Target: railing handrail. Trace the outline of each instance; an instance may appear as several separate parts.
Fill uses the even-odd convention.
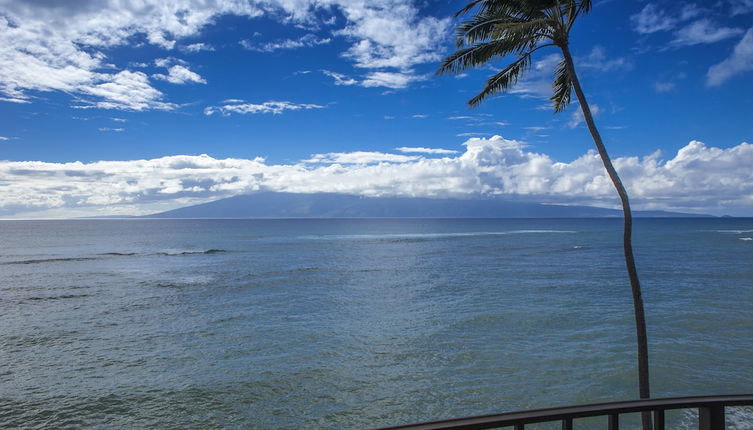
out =
[[[580,418],[602,416],[613,416],[623,414],[650,411],[661,411],[662,418],[664,410],[700,408],[699,409],[717,410],[726,406],[753,406],[753,394],[679,397],[612,402],[521,411],[444,420],[414,424],[384,427],[378,430],[479,430],[546,422],[550,422]]]

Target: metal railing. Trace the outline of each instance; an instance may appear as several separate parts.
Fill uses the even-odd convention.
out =
[[[753,394],[744,395],[727,395],[653,399],[605,403],[533,410],[446,420],[416,424],[387,427],[378,430],[476,430],[512,427],[516,430],[523,430],[526,424],[560,422],[563,430],[572,430],[574,419],[606,416],[608,420],[607,429],[618,430],[620,415],[632,413],[651,412],[653,419],[653,430],[665,430],[665,411],[679,409],[698,409],[698,430],[725,430],[725,406],[753,406]]]

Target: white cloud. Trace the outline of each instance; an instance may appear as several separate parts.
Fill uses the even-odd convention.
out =
[[[345,85],[343,86],[357,85],[368,88],[375,87],[384,87],[394,89],[401,89],[405,88],[413,82],[425,80],[428,77],[421,75],[415,75],[412,70],[396,72],[382,71],[373,72],[366,74],[363,78],[359,79],[353,78],[347,75],[322,69],[322,73],[334,79],[335,85]]]
[[[421,81],[427,79],[427,76],[415,75],[413,70],[403,72],[392,72],[380,71],[368,73],[360,83],[361,86],[366,87],[384,87],[394,89],[400,89],[405,88],[410,84],[417,81]]]
[[[343,55],[353,61],[358,68],[370,69],[361,81],[363,86],[401,88],[420,79],[410,67],[439,59],[442,44],[450,26],[450,20],[419,16],[417,8],[401,0],[352,1],[348,0],[195,0],[122,2],[118,0],[83,0],[60,6],[54,2],[10,1],[4,1],[0,13],[0,101],[22,103],[32,101],[35,92],[62,91],[74,96],[82,106],[135,110],[158,109],[174,109],[176,105],[165,101],[165,95],[153,88],[147,79],[135,78],[136,91],[103,91],[112,85],[122,86],[124,78],[138,73],[107,62],[106,52],[109,48],[132,44],[136,36],[141,35],[151,44],[166,50],[172,50],[180,39],[199,36],[203,28],[213,23],[219,15],[236,15],[252,18],[266,15],[287,24],[316,24],[320,11],[339,10],[345,18],[342,28],[333,32],[350,40],[352,44]],[[326,38],[304,36],[301,40],[284,41],[261,48],[267,50],[328,42]],[[192,52],[213,49],[210,45],[199,42],[180,47],[183,51]],[[191,75],[192,79],[181,82],[201,82],[199,77]]]
[[[23,104],[31,103],[31,102],[26,96],[22,96],[25,98],[9,97],[0,97],[0,101]]]
[[[734,15],[753,13],[753,0],[729,0],[731,7],[731,14]]]
[[[314,154],[308,159],[303,161],[306,163],[341,164],[360,164],[383,163],[403,163],[416,160],[418,156],[407,156],[403,155],[368,151],[354,151],[356,152],[340,153]]]
[[[114,1],[81,1],[61,7],[53,3],[5,2],[0,17],[0,92],[8,99],[29,100],[29,91],[64,91],[75,96],[81,106],[134,110],[157,109],[173,109],[175,105],[163,101],[164,95],[151,86],[146,75],[124,69],[112,71],[103,52],[107,47],[126,45],[134,34],[144,34],[149,42],[167,48],[172,46],[174,39],[194,34],[218,12],[254,14],[252,8],[226,2],[213,4],[217,11],[198,7],[194,9],[188,0],[166,4],[159,2],[142,2],[138,4],[125,4]]]
[[[414,147],[397,147],[396,150],[403,153],[413,153],[436,154],[455,154],[459,152],[455,150],[442,149],[438,148]]]
[[[438,19],[431,17],[419,18],[417,9],[408,2],[389,0],[377,0],[366,3],[359,1],[343,1],[340,5],[349,25],[336,33],[354,40],[353,44],[344,55],[354,60],[357,67],[366,68],[394,68],[406,71],[415,65],[435,61],[441,58],[440,49],[451,23],[450,19]],[[369,3],[369,7],[363,6]]]
[[[618,201],[597,154],[593,150],[570,162],[558,162],[547,155],[528,151],[523,143],[495,136],[491,138],[472,138],[465,142],[465,151],[455,156],[429,157],[372,152],[317,154],[312,159],[293,164],[267,164],[264,159],[216,159],[206,155],[197,156],[179,155],[148,160],[53,163],[33,161],[0,161],[0,175],[3,179],[0,195],[0,217],[38,210],[82,210],[90,214],[137,213],[167,209],[260,190],[303,193],[330,192],[372,196],[400,196],[445,197],[479,195],[508,195],[545,203],[590,204],[617,207]],[[695,140],[679,150],[673,158],[663,161],[658,152],[642,158],[634,157],[617,158],[613,161],[630,193],[635,209],[660,209],[702,212],[752,214],[753,207],[753,144],[743,143],[726,149],[711,147]]]
[[[160,74],[156,74],[152,76],[161,80],[165,80],[171,83],[178,84],[184,84],[189,82],[206,84],[208,82],[198,74],[194,72],[182,65],[174,65],[168,68],[168,75]]]
[[[239,103],[235,103],[234,98],[227,101],[234,103],[204,108],[205,115],[212,115],[216,112],[226,116],[232,113],[243,114],[281,114],[287,110],[301,110],[320,109],[326,107],[321,105],[311,104],[298,104],[285,101],[269,101],[261,104]]]
[[[311,47],[331,43],[331,38],[318,38],[314,33],[309,33],[297,39],[285,39],[261,44],[257,44],[249,40],[243,40],[239,43],[246,49],[261,52],[272,52],[277,50],[294,49],[305,47]]]
[[[673,82],[656,82],[653,84],[654,90],[658,93],[668,93],[674,91],[676,88],[676,84]]]
[[[425,119],[429,117],[429,115],[427,114],[415,114],[411,116],[411,117],[415,119]]]
[[[713,43],[742,34],[744,32],[743,29],[718,26],[707,19],[701,19],[690,24],[678,30],[675,35],[675,39],[670,43],[675,46],[690,46],[700,44],[708,44]]]
[[[490,136],[494,135],[491,133],[471,132],[462,132],[464,133],[460,133],[456,134],[456,137],[472,137],[486,136]]]
[[[630,17],[636,32],[643,34],[648,34],[660,31],[664,31],[672,29],[675,25],[678,19],[668,16],[653,3],[649,3],[637,14]]]
[[[201,42],[197,43],[195,43],[183,46],[182,49],[183,50],[187,52],[193,53],[203,51],[215,51],[215,48],[211,45]]]
[[[334,80],[336,85],[348,86],[358,84],[358,81],[344,74],[339,73],[327,70],[322,70],[322,73],[327,76],[332,77]]]
[[[674,29],[678,24],[692,19],[706,12],[695,4],[689,3],[683,4],[682,9],[676,10],[674,14],[669,14],[664,10],[659,9],[655,3],[649,3],[638,13],[630,17],[634,30],[641,34],[649,34],[664,31],[668,31]]]
[[[579,106],[578,109],[574,111],[571,115],[570,119],[568,122],[567,126],[572,129],[576,128],[584,122],[584,116]],[[597,116],[601,112],[601,108],[595,104],[589,104],[590,109],[593,116]]]
[[[614,70],[625,70],[631,68],[632,64],[624,57],[620,57],[608,59],[606,55],[606,51],[603,46],[597,45],[591,51],[588,56],[578,58],[576,61],[579,68],[588,68],[597,70],[601,72],[606,72]]]
[[[753,71],[753,28],[748,30],[740,42],[735,47],[732,55],[723,61],[713,66],[708,70],[706,84],[710,87],[718,86],[735,76],[743,73]]]
[[[97,129],[100,131],[105,132],[111,131],[112,132],[121,132],[125,130],[124,128],[114,128],[106,127],[102,127]]]
[[[73,106],[79,108],[95,108],[141,111],[150,109],[171,110],[177,106],[172,103],[162,102],[163,94],[151,86],[145,73],[141,72],[122,71],[109,76],[100,83],[81,85],[77,89],[80,93],[97,97],[98,101],[83,97],[78,99],[79,104]]]

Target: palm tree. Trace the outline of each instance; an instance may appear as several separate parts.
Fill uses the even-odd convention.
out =
[[[510,55],[517,57],[500,71],[489,78],[481,92],[467,102],[474,107],[493,94],[503,92],[512,87],[524,73],[530,69],[533,54],[541,49],[551,47],[560,49],[563,57],[555,71],[552,100],[554,112],[563,112],[571,101],[571,91],[575,91],[583,116],[605,168],[620,198],[624,215],[624,256],[632,292],[637,336],[640,398],[650,398],[648,352],[645,319],[641,289],[632,249],[632,215],[627,193],[612,163],[597,129],[589,106],[576,73],[572,56],[569,49],[569,35],[577,17],[590,11],[592,0],[473,0],[457,13],[456,17],[476,9],[472,18],[459,24],[457,31],[457,51],[444,60],[436,74],[458,73]],[[644,429],[651,425],[644,414]]]

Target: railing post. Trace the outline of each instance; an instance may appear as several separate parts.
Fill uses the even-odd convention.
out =
[[[703,407],[699,408],[699,430],[725,430],[725,413],[724,406],[712,406],[710,407]]]
[[[514,427],[515,430],[524,430],[524,424],[515,424]]]
[[[653,414],[653,430],[664,430],[665,428],[665,411],[661,409],[656,409],[658,410],[654,410]]]
[[[610,414],[608,418],[608,430],[619,430],[619,415],[617,414]]]
[[[573,430],[572,421],[573,421],[572,418],[567,418],[562,420],[562,430]]]

